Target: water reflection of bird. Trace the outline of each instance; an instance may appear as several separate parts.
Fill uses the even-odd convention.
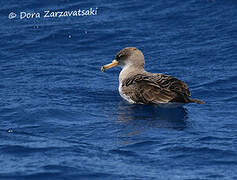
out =
[[[118,65],[122,67],[119,77],[119,92],[122,97],[127,101],[133,104],[155,104],[178,103],[197,103],[202,104],[203,102],[197,99],[191,99],[189,90],[186,84],[176,78],[163,74],[155,73],[151,73],[147,72],[144,68],[145,62],[143,53],[135,47],[129,47],[121,50],[116,56],[112,63],[105,65],[101,68],[101,72],[105,70]]]
[[[144,136],[144,132],[149,133],[155,132],[155,133],[159,132],[159,129],[171,129],[181,131],[190,126],[187,120],[188,118],[186,109],[182,107],[172,108],[165,108],[157,107],[157,105],[145,105],[129,104],[123,101],[119,103],[117,110],[117,123],[119,124],[117,133],[119,146],[122,145],[128,145],[141,142],[140,136]],[[150,136],[148,139],[143,137],[142,142],[150,141]]]
[[[118,118],[118,122],[126,125],[131,127],[131,130],[137,129],[156,128],[170,128],[180,130],[185,129],[187,126],[187,114],[186,109],[182,107],[174,108],[165,108],[157,107],[157,105],[135,105],[127,104],[124,102],[120,102],[117,111]]]

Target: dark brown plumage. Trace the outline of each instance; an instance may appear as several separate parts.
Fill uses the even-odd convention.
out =
[[[202,103],[201,101],[195,100],[189,98],[191,94],[186,84],[178,79],[171,76],[166,75],[156,73],[158,74],[138,74],[134,76],[128,78],[123,81],[122,86],[122,87],[124,94],[129,95],[131,99],[137,103],[148,104],[168,103],[169,102],[189,103],[191,102]]]
[[[190,92],[187,85],[182,81],[174,77],[167,75],[156,73],[153,74],[145,71],[144,68],[144,57],[141,51],[136,48],[132,47],[133,48],[125,48],[119,52],[116,56],[115,60],[111,63],[102,67],[102,71],[117,65],[121,65],[123,69],[120,73],[119,80],[120,87],[119,85],[119,90],[120,94],[123,98],[131,103],[146,104],[155,104],[175,102],[178,103],[196,103],[203,104],[203,102],[199,100],[195,99],[190,99]]]

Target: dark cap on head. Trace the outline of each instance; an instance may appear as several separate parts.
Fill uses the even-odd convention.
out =
[[[134,67],[140,69],[144,69],[144,63],[145,65],[144,57],[143,53],[138,49],[135,47],[127,47],[119,51],[115,57],[115,58],[112,62],[101,67],[101,71],[104,72],[104,70],[109,69],[111,68],[119,65],[120,66],[123,68],[123,67],[128,66]]]
[[[124,66],[129,63],[137,66],[143,66],[144,68],[144,58],[143,54],[140,50],[135,47],[127,47],[123,49],[118,52],[115,58],[118,61],[119,65]]]

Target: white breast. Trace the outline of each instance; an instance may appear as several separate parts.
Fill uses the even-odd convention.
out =
[[[130,98],[130,97],[123,93],[122,88],[122,83],[119,83],[119,93],[121,97],[130,103],[133,104],[136,102],[134,101]]]

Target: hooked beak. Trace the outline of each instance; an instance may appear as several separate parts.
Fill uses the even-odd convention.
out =
[[[107,69],[114,67],[118,65],[118,61],[117,60],[113,60],[112,63],[107,64],[101,67],[101,71],[103,72]]]

